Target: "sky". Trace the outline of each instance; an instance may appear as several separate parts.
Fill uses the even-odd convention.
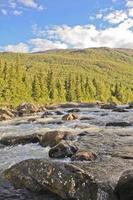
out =
[[[53,49],[69,49],[67,48],[80,49],[94,47],[126,48],[133,48],[133,0],[0,0],[0,51],[25,52],[32,52],[43,51]]]

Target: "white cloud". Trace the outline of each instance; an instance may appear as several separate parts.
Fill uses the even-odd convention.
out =
[[[129,17],[133,17],[133,8],[130,8],[128,11],[128,13]]]
[[[103,14],[100,13],[96,15],[96,19],[102,19],[103,18]]]
[[[23,12],[22,11],[14,10],[13,13],[15,16],[19,16],[22,15]]]
[[[126,6],[130,8],[133,8],[133,0],[125,0],[127,1]]]
[[[54,42],[49,40],[37,38],[35,39],[33,39],[29,40],[29,44],[32,45],[32,52],[45,51],[51,49],[66,49],[67,47],[68,46],[64,43],[62,43],[59,41]]]
[[[18,43],[20,44],[13,45],[9,45],[2,47],[2,50],[8,52],[22,52],[22,53],[30,51],[29,50],[29,48],[27,44],[23,43]]]
[[[6,16],[7,14],[8,16],[8,14],[7,10],[3,9],[1,9],[1,13]]]
[[[100,47],[121,48],[132,48],[133,50],[133,33],[131,28],[133,27],[133,19],[129,18],[123,22],[116,26],[103,29],[97,28],[96,26],[92,25],[86,25],[68,26],[66,25],[49,27],[45,28],[40,28],[36,25],[33,26],[33,31],[37,38],[32,38],[28,41],[25,43],[21,43],[14,45],[8,45],[2,48],[3,51],[22,52],[31,52],[44,51],[54,49],[62,49],[73,48],[80,49],[94,47]]]
[[[51,28],[47,29],[49,28],[44,29],[38,28],[38,34],[37,33],[37,24],[35,33],[40,36],[46,38],[50,41],[54,41],[55,45],[57,41],[64,45],[64,47],[73,48],[80,48],[78,49],[93,47],[101,47],[106,46],[104,47],[119,48],[133,48],[133,31],[132,33],[131,29],[133,26],[133,19],[127,19],[116,27],[112,27],[103,29],[99,29],[97,28],[93,25],[79,26],[81,25],[71,27],[66,25],[60,26],[55,26]],[[48,48],[52,48],[49,44]],[[60,45],[57,47],[62,48]],[[44,40],[38,40],[42,42]],[[38,49],[41,50],[41,49],[42,48]]]
[[[10,7],[13,9],[15,9],[17,5],[15,1],[16,0],[8,0],[9,6]]]
[[[116,10],[110,13],[106,16],[105,15],[104,20],[109,22],[110,23],[114,24],[118,24],[122,22],[126,19],[128,18],[127,13],[125,11],[121,10]]]
[[[42,5],[39,5],[38,2],[37,4],[35,0],[17,0],[18,2],[22,4],[22,5],[26,7],[33,8],[40,10],[44,10],[43,9]]]

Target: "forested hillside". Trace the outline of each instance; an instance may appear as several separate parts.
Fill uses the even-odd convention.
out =
[[[92,48],[93,49],[75,50],[58,50],[29,54],[4,53],[0,53],[0,104],[14,105],[15,106],[22,102],[49,103],[54,103],[70,101],[82,101],[93,102],[97,100],[105,102],[110,102],[125,103],[133,100],[133,50],[124,49]]]

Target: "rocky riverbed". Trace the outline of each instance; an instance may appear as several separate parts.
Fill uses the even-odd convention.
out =
[[[0,123],[0,200],[17,200],[21,199],[26,200],[53,200],[57,199],[90,200],[133,200],[133,109],[132,105],[117,106],[113,104],[102,105],[96,104],[62,104],[57,106],[52,106],[38,110],[33,105],[22,109],[18,108],[17,112],[7,120]],[[31,108],[27,115],[26,109]],[[30,112],[33,108],[34,112]]]

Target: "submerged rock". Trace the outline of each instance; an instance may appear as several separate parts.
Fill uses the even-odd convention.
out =
[[[92,161],[96,159],[97,158],[96,154],[90,151],[80,151],[76,152],[76,153],[73,157],[72,155],[72,160],[75,161]]]
[[[74,108],[67,111],[69,113],[79,112],[82,111],[78,108]]]
[[[47,111],[43,113],[41,117],[42,118],[49,117],[47,116],[52,116],[54,114],[51,112]]]
[[[61,142],[49,150],[49,156],[52,158],[61,158],[70,157],[75,153],[77,152],[78,148],[73,144],[69,141],[70,142],[66,141],[63,141]]]
[[[65,113],[59,110],[58,110],[54,112],[56,113],[54,114],[59,115],[63,115]]]
[[[127,112],[129,111],[124,108],[119,107],[121,108],[116,108],[111,111],[116,112]]]
[[[76,114],[72,113],[65,115],[62,117],[62,120],[70,121],[78,119],[78,116]]]
[[[89,120],[94,120],[96,118],[90,117],[81,117],[80,119],[81,121],[86,120],[86,121]]]
[[[106,126],[110,126],[119,127],[125,127],[132,126],[132,124],[128,122],[110,122],[106,124]]]

